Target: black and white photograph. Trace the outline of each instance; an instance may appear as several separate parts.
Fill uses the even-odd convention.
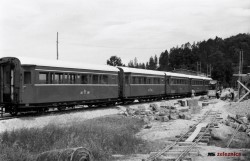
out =
[[[250,161],[250,0],[244,0],[21,0],[0,0],[0,161],[211,161]]]

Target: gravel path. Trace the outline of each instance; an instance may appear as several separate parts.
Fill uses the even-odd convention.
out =
[[[26,117],[18,118],[7,120],[1,120],[0,123],[0,133],[1,133],[7,130],[7,131],[24,128],[40,128],[45,126],[49,124],[53,124],[64,125],[71,124],[75,122],[78,122],[83,121],[89,119],[95,118],[108,115],[116,114],[120,112],[119,108],[115,109],[116,108],[109,108],[105,109],[99,109],[88,111],[89,110],[70,113],[58,115],[50,115],[35,117]]]

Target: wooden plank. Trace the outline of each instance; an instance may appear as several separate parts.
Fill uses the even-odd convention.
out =
[[[185,142],[192,142],[197,136],[200,132],[202,128],[207,126],[209,124],[205,123],[199,123],[196,127],[195,131],[189,136],[190,137],[186,139]]]

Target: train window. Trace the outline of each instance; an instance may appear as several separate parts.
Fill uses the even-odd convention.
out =
[[[56,73],[54,76],[54,84],[62,84],[63,76],[64,75],[60,73]]]
[[[125,76],[125,84],[129,84],[129,76]]]
[[[81,84],[88,84],[88,80],[89,76],[90,75],[84,74],[82,75],[81,76]]]
[[[68,74],[64,74],[64,79],[63,81],[66,85],[68,82]]]
[[[102,84],[108,84],[108,76],[106,75],[102,75],[100,78],[101,85]]]
[[[24,84],[31,84],[31,72],[25,71],[24,74]]]
[[[98,84],[98,75],[93,75],[92,78],[93,79],[92,82],[94,84]]]
[[[48,73],[39,73],[39,83],[42,84],[48,84],[49,83],[48,80]]]
[[[117,84],[117,76],[116,75],[112,75],[111,78],[111,82],[108,83],[112,84]]]
[[[147,84],[151,84],[152,80],[151,82],[151,78],[148,78]]]
[[[74,74],[69,74],[69,83],[71,84],[75,84],[76,80],[76,75]]]
[[[140,84],[145,84],[143,82],[143,78],[142,77],[138,77],[139,83]]]

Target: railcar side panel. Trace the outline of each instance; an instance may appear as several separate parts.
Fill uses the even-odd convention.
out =
[[[33,86],[27,86],[23,92],[24,97],[23,98],[23,103],[45,103],[62,102],[79,101],[96,100],[114,98],[118,98],[118,86],[117,84],[113,85],[80,85],[70,85],[66,84],[52,85],[36,84]]]

